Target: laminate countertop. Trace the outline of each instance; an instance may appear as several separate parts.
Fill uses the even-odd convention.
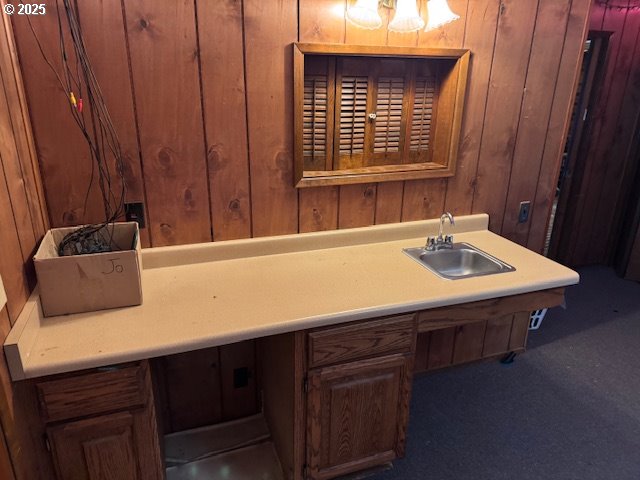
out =
[[[403,253],[402,248],[424,245],[425,237],[437,233],[438,219],[335,231],[220,242],[183,246],[143,249],[143,304],[139,306],[44,318],[36,289],[8,335],[4,346],[12,378],[16,380],[103,366],[227,344],[254,338],[380,316],[421,310],[571,285],[580,281],[577,273],[487,230],[489,216],[482,214],[456,218],[456,227],[446,226],[446,233],[453,233],[455,242],[467,242],[515,267],[513,272],[456,280],[440,278]]]

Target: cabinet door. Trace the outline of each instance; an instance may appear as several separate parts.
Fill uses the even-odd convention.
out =
[[[155,431],[148,422],[147,409],[136,412],[122,412],[68,423],[47,428],[47,432],[55,466],[59,480],[109,480],[123,479],[134,480],[162,478],[162,465],[158,452]]]
[[[307,446],[308,477],[314,479],[327,479],[390,461],[403,454],[411,385],[411,359],[409,355],[397,354],[309,371]]]

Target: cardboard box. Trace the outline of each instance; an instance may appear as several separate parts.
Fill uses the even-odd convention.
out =
[[[142,304],[140,242],[137,222],[122,222],[106,227],[112,229],[112,242],[122,250],[103,253],[63,256],[58,256],[58,245],[65,235],[80,227],[50,229],[46,234],[34,257],[34,263],[39,285],[39,291],[44,316],[50,316],[98,310]]]

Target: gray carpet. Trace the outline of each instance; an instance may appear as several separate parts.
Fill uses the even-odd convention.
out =
[[[550,479],[557,480],[640,480],[640,284],[619,279],[612,270],[604,267],[581,268],[581,284],[567,290],[567,309],[556,308],[549,311],[539,330],[530,332],[528,350],[509,366],[494,362],[476,364],[415,377],[406,458],[396,461],[393,469],[375,476],[375,480],[407,479],[446,480]]]

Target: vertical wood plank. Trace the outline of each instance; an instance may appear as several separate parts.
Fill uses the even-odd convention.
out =
[[[342,229],[345,228],[353,228],[373,225],[374,221],[376,200],[376,184],[359,184],[357,185],[349,185],[350,188],[340,187],[340,197],[339,201],[340,207],[340,212],[338,220],[338,227]]]
[[[614,82],[616,68],[624,31],[626,16],[623,12],[612,9],[605,9],[602,26],[604,30],[617,32],[610,37],[606,63],[606,70],[595,109],[591,114],[592,128],[591,142],[587,151],[587,159],[584,170],[583,179],[576,203],[574,222],[571,234],[567,243],[568,251],[572,253],[567,263],[577,266],[586,263],[589,250],[589,245],[593,214],[596,207],[600,189],[601,178],[597,177],[597,172],[602,171],[601,158],[601,145],[606,142],[606,115],[614,111],[614,104],[618,98],[618,93],[610,88]],[[609,96],[613,92],[613,96],[610,103]]]
[[[142,1],[125,4],[126,23],[139,127],[151,237],[154,246],[211,241],[211,231],[202,112],[199,97],[200,89],[194,3],[187,0]]]
[[[414,372],[417,373],[427,371],[428,367],[429,344],[430,342],[431,332],[421,332],[423,333],[418,333],[416,343],[416,349],[414,363]]]
[[[211,424],[219,422],[222,418],[219,349],[216,347],[207,349],[167,356],[163,359],[164,373],[168,388],[166,389],[171,431],[179,431]]]
[[[484,337],[487,326],[487,321],[472,323],[456,327],[453,356],[453,364],[463,363],[475,360],[482,357]]]
[[[203,102],[209,171],[211,218],[214,240],[225,240],[251,237],[251,208],[246,109],[242,3],[231,0],[216,2],[196,0]]]
[[[637,99],[633,98],[634,85],[633,80],[637,82],[640,75],[640,16],[637,12],[629,10],[627,15],[615,80],[611,88],[617,92],[620,98],[617,111],[612,115],[607,115],[607,130],[603,128],[601,141],[605,141],[602,151],[601,168],[598,173],[603,172],[600,177],[601,191],[596,205],[595,216],[591,220],[591,233],[589,262],[605,263],[607,259],[607,246],[611,238],[610,234],[616,227],[616,221],[620,222],[620,216],[612,214],[618,204],[622,210],[626,205],[617,201],[623,198],[626,191],[623,187],[624,173],[627,165],[637,163],[637,159],[628,159],[627,154],[634,131],[634,121],[638,106]],[[610,103],[614,103],[611,98]]]
[[[514,350],[520,349],[525,347],[528,334],[528,329],[530,321],[530,312],[521,312],[514,315],[509,342],[509,350],[513,351]]]
[[[337,43],[345,43],[345,14],[346,0],[299,0],[299,41],[304,42]],[[333,186],[309,188],[299,189],[299,232],[306,232],[338,229],[338,209],[339,187]]]
[[[520,2],[512,0],[502,0],[495,47],[484,121],[486,125],[482,138],[478,166],[477,184],[472,207],[472,213],[488,213],[490,217],[490,230],[499,233],[501,228],[516,137],[521,108],[526,73],[530,55],[533,31],[537,13],[538,1]]]
[[[5,93],[9,106],[9,111],[26,191],[28,204],[33,228],[36,239],[41,238],[48,228],[48,213],[44,200],[44,194],[33,137],[20,66],[18,60],[10,17],[5,14],[2,18],[2,27],[3,31],[0,37],[0,70],[2,74]],[[2,5],[6,4],[6,0],[2,0]]]
[[[485,128],[484,117],[493,57],[500,0],[480,0],[469,3],[463,47],[472,50],[469,68],[469,82],[465,104],[463,122],[461,129],[461,140],[455,176],[448,179],[445,205],[445,209],[456,215],[463,215],[470,214],[476,181],[476,172],[483,129]]]
[[[527,245],[529,249],[542,253],[544,246],[548,222],[553,204],[563,151],[568,129],[583,56],[584,40],[588,30],[588,17],[591,0],[573,0],[569,16],[562,55],[545,142],[544,149],[534,202],[532,205]]]
[[[638,162],[634,162],[636,145],[634,134],[637,135],[640,118],[640,35],[636,42],[634,58],[625,94],[625,99],[618,120],[618,127],[616,131],[617,138],[613,143],[612,158],[624,158],[624,170],[617,175],[619,180],[617,188],[620,193],[614,210],[615,214],[611,221],[613,227],[609,231],[607,248],[607,264],[619,248],[618,243],[621,231],[624,227],[624,216],[625,208],[628,204]]]
[[[430,370],[451,365],[453,356],[454,345],[454,341],[456,334],[456,327],[444,328],[446,329],[435,330],[431,332],[429,347],[427,368]]]
[[[85,212],[85,200],[91,179],[92,163],[87,144],[70,113],[69,93],[64,90],[42,57],[28,22],[29,19],[46,56],[61,77],[62,69],[59,32],[55,0],[46,0],[45,9],[52,14],[29,18],[25,16],[13,16],[13,24],[30,112],[51,223],[55,227],[81,224],[104,220],[104,213],[95,180],[89,194]],[[88,124],[88,130],[92,131],[89,108],[85,108],[85,118]],[[70,70],[76,71],[74,54],[70,54]],[[73,47],[69,44],[66,51],[71,52]]]
[[[416,220],[439,217],[445,208],[445,200],[447,189],[447,179],[441,178],[437,179],[411,180],[405,182],[402,216],[403,221]],[[420,31],[418,37],[418,46],[427,47],[462,48],[464,41],[464,34],[467,22],[468,0],[453,0],[449,3],[452,10],[458,14],[461,18],[438,29],[427,32]],[[426,12],[426,1],[421,2],[423,12]]]
[[[31,218],[31,214],[28,204],[28,199],[19,156],[9,114],[9,107],[4,89],[0,84],[0,123],[0,154],[6,185],[10,199],[9,203],[4,204],[4,208],[10,208],[13,212],[15,227],[19,238],[23,262],[27,262],[32,255],[36,243],[36,239]],[[4,82],[4,71],[2,75]]]
[[[540,0],[539,8],[533,36],[532,50],[526,78],[524,99],[519,121],[501,233],[505,237],[526,246],[530,222],[518,223],[519,203],[525,201],[533,202],[538,183],[531,180],[538,178],[541,165],[553,99],[553,93],[556,87],[569,12],[571,7],[571,0]],[[561,132],[554,132],[556,136]]]
[[[256,377],[255,341],[245,341],[239,343],[227,345],[220,347],[220,371],[222,399],[222,416],[225,421],[252,415],[258,412]],[[246,385],[240,385],[236,382],[242,380],[245,369],[248,376]]]
[[[244,5],[245,50],[247,85],[247,99],[252,202],[253,236],[260,236],[293,233],[298,232],[298,202],[296,190],[293,186],[293,98],[292,43],[297,39],[297,2],[293,0],[284,0],[280,2],[264,2],[260,0],[245,0]]]
[[[375,213],[375,223],[378,224],[400,222],[402,218],[404,196],[405,182],[401,181],[397,182],[382,182],[377,185]],[[418,46],[418,40],[419,32],[401,33],[387,31],[386,45],[391,46]],[[420,5],[420,14],[424,17],[425,6]]]
[[[377,189],[374,224],[379,224],[400,222],[402,218],[402,207],[404,192],[404,182],[383,182],[378,184]]]
[[[483,342],[482,355],[484,357],[488,357],[509,351],[509,345],[512,326],[514,315],[509,315],[504,317],[488,320]]]
[[[2,166],[5,160],[0,157],[0,206],[0,244],[2,248],[0,255],[0,276],[2,276],[7,298],[7,307],[12,323],[16,319],[29,296],[30,291],[24,271],[24,261],[20,246],[20,240],[11,205],[11,200],[7,186],[7,181]]]
[[[101,34],[84,35],[85,45],[93,68],[100,81],[101,89],[114,124],[122,150],[127,202],[142,202],[146,202],[140,157],[140,151],[131,82],[122,8],[120,0],[105,0],[101,2],[87,2],[78,4],[78,17],[84,32],[101,32]],[[119,179],[116,174],[115,159],[110,154],[109,164],[114,185],[114,189],[118,191],[120,187]],[[140,229],[140,235],[143,246],[150,246],[149,228]]]
[[[349,228],[366,226],[375,224],[375,213],[377,201],[377,193],[378,183],[339,186],[339,201],[338,228]],[[355,45],[386,45],[387,39],[387,27],[389,20],[389,9],[379,6],[379,12],[383,22],[381,28],[374,30],[366,30],[358,27],[347,21],[345,35],[345,43]],[[353,4],[348,1],[348,5]]]

